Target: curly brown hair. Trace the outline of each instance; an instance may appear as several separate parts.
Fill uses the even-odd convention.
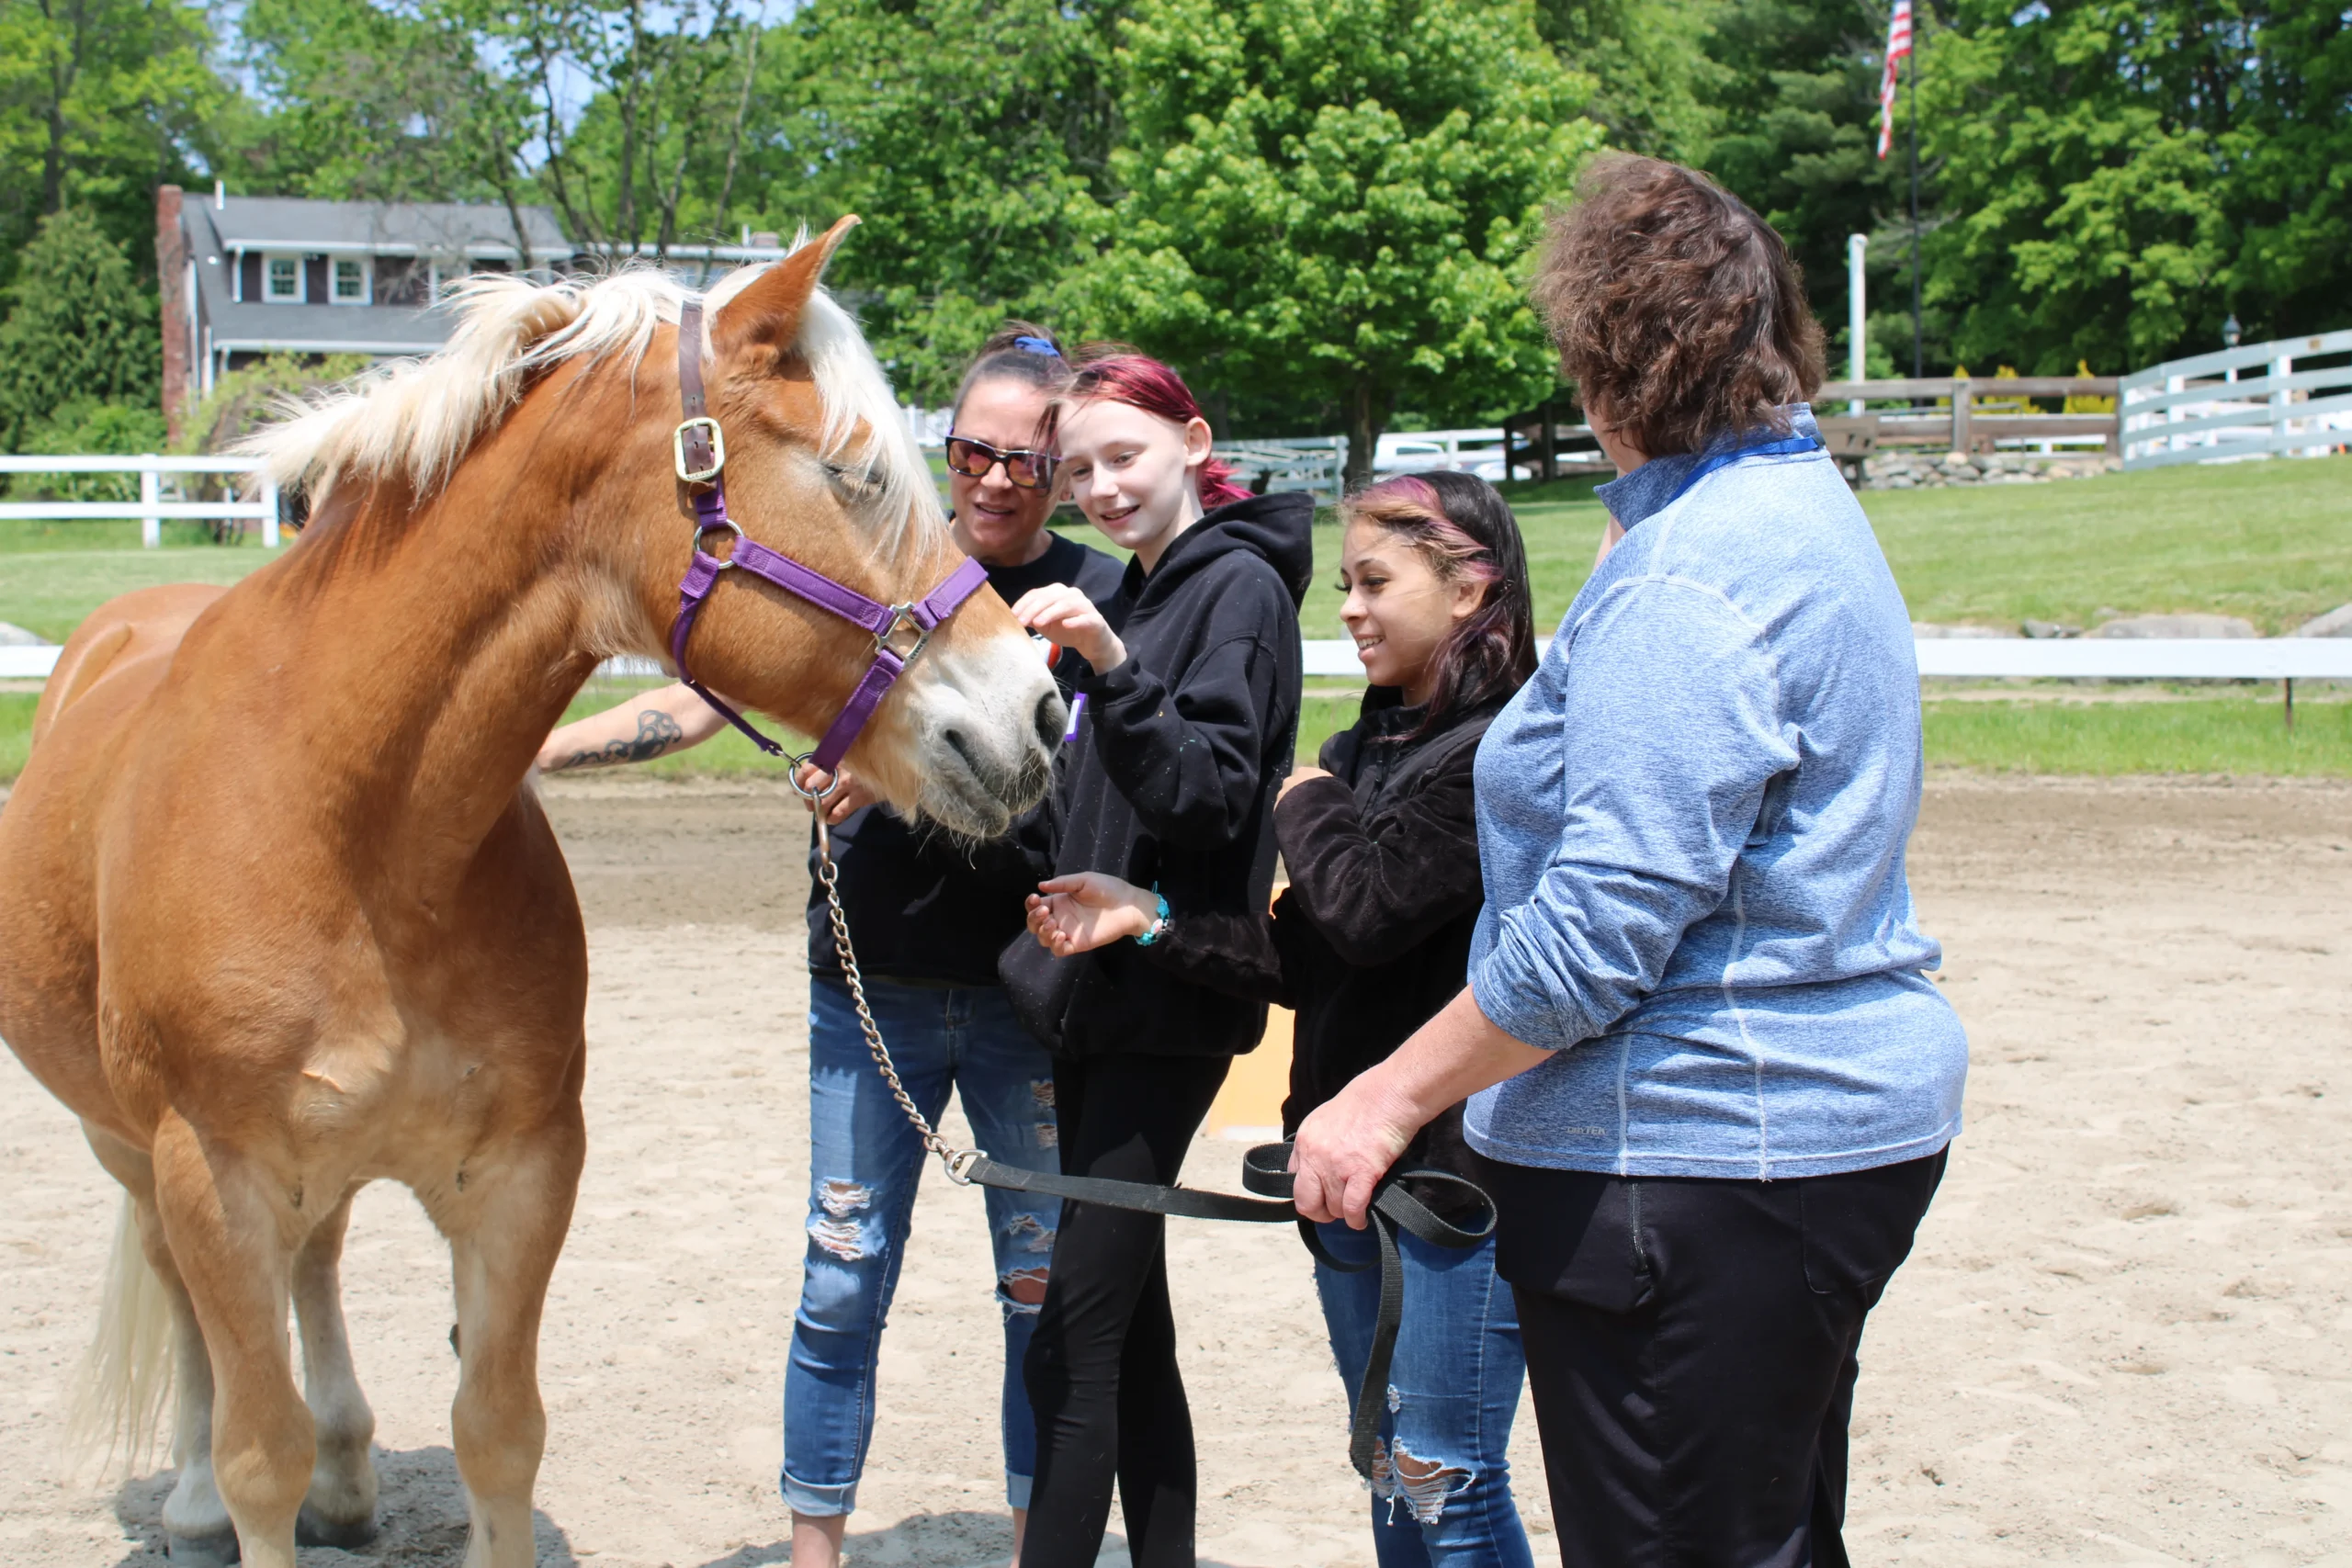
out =
[[[1823,334],[1804,298],[1801,272],[1780,236],[1752,210],[1702,174],[1670,163],[1623,153],[1597,158],[1581,178],[1575,203],[1553,214],[1531,292],[1589,416],[1596,411],[1637,449],[1651,457],[1699,451],[1720,436],[1758,429],[1786,432],[1785,405],[1810,398],[1825,377]]]

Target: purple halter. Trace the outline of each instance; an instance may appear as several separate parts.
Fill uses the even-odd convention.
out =
[[[968,558],[922,601],[895,605],[876,602],[753,541],[729,517],[722,477],[726,451],[719,425],[707,412],[701,369],[702,305],[690,301],[682,308],[679,333],[679,367],[684,418],[673,436],[676,472],[692,495],[696,518],[693,556],[680,585],[680,606],[670,635],[670,649],[681,681],[769,756],[785,756],[786,749],[753,728],[743,716],[693,677],[685,655],[695,620],[723,574],[730,570],[751,574],[872,634],[873,662],[807,761],[831,774],[899,676],[922,654],[935,629],[988,580],[985,567]],[[735,536],[728,558],[714,557],[703,548],[704,536],[717,529]],[[903,633],[912,637],[903,651],[891,640]]]

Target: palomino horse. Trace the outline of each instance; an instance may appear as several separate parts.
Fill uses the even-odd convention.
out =
[[[695,534],[688,488],[673,472],[679,288],[642,273],[542,288],[506,278],[472,286],[447,350],[317,408],[264,438],[272,463],[316,498],[312,525],[287,555],[224,592],[166,589],[119,599],[77,630],[41,707],[35,751],[0,819],[0,1031],[30,1071],[80,1118],[101,1163],[128,1189],[149,1280],[117,1277],[109,1291],[162,1299],[175,1331],[179,1479],[163,1514],[175,1557],[293,1568],[297,1539],[350,1543],[373,1530],[372,1416],[354,1380],[338,1295],[338,1258],[354,1192],[377,1178],[406,1182],[451,1245],[460,1378],[452,1436],[472,1518],[467,1568],[518,1568],[534,1561],[531,1495],[546,1432],[537,1380],[537,1324],[583,1162],[585,940],[569,874],[526,775],[536,750],[600,658],[663,652]],[[923,464],[853,321],[818,286],[849,220],[778,264],[732,276],[713,293],[703,366],[734,514],[749,536],[882,603],[920,600],[959,566]],[[943,626],[861,734],[850,760],[885,797],[964,833],[992,835],[1042,792],[1064,715],[1045,665],[999,599],[980,593]],[[874,638],[808,604],[726,573],[692,637],[695,675],[811,735],[826,728],[876,656]],[[297,1391],[288,1337],[289,1302],[299,1318],[304,1384]]]

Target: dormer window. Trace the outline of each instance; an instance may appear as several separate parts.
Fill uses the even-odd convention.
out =
[[[300,257],[296,255],[270,255],[264,259],[264,297],[267,302],[300,302],[304,299],[303,269]]]
[[[337,258],[332,265],[332,298],[334,304],[365,305],[370,302],[370,276],[368,265],[361,259]]]

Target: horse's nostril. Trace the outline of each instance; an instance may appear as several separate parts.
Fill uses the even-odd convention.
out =
[[[1049,689],[1040,699],[1035,714],[1036,731],[1041,743],[1049,754],[1055,750],[1062,739],[1066,726],[1068,710],[1057,692]]]

